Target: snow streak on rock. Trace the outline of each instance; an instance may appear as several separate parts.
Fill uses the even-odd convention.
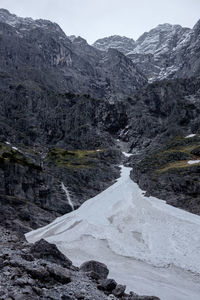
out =
[[[185,137],[186,138],[191,138],[197,135],[195,134],[190,134]]]
[[[200,162],[200,160],[192,160],[188,161],[188,164],[196,164]]]
[[[66,195],[68,202],[72,209],[72,212],[74,210],[74,206],[71,199],[70,194],[68,190],[63,183],[62,181],[61,186]]]

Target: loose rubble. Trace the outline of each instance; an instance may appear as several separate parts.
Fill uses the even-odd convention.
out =
[[[41,240],[34,244],[28,244],[22,235],[16,232],[10,231],[0,226],[0,300],[7,300],[73,300],[77,299],[94,300],[120,299],[127,300],[149,299],[156,300],[156,297],[141,297],[133,293],[125,294],[125,287],[116,283],[114,279],[107,278],[109,271],[106,265],[95,261],[90,261],[86,262],[79,268],[73,266],[72,262],[59,251],[56,246],[45,241]]]

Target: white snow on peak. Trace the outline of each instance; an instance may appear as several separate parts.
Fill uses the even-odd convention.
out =
[[[163,300],[199,300],[200,286],[199,275],[194,275],[187,270],[200,274],[200,257],[199,253],[200,247],[200,217],[171,206],[160,200],[153,197],[146,198],[137,185],[130,179],[129,175],[131,168],[121,167],[121,176],[116,183],[95,197],[87,201],[77,210],[58,218],[52,223],[47,226],[26,234],[26,239],[30,242],[34,242],[42,238],[57,245],[59,249],[75,263],[79,265],[84,261],[94,259],[106,263],[111,272],[110,276],[121,283],[126,284],[128,288],[142,294],[153,294],[159,296]]]
[[[197,135],[195,134],[190,134],[185,137],[186,138],[191,138]]]
[[[185,39],[186,39],[187,34],[185,33],[191,30],[190,29],[184,28],[183,28],[179,25],[175,25],[167,24],[168,23],[159,25],[153,29],[148,32],[145,32],[136,42],[137,47],[133,50],[133,53],[154,54],[152,55],[159,56],[169,52],[173,50],[174,40],[179,46],[179,42],[180,42]]]
[[[17,15],[13,14],[12,14],[8,11],[4,9],[0,9],[0,22],[3,22],[17,29],[18,34],[23,33],[21,34],[25,33],[25,32],[35,28],[41,28],[45,29],[52,25],[53,23],[54,28],[56,31],[60,31],[60,29],[58,25],[54,23],[51,22],[51,21],[39,19],[35,20],[29,17],[24,18],[22,17],[18,17]]]
[[[8,11],[4,10],[0,10],[0,21],[4,22],[14,27],[21,24],[22,25],[29,25],[35,22],[32,18],[22,18],[17,16],[13,14],[10,14]]]
[[[190,164],[196,164],[200,162],[200,160],[189,160],[191,161],[188,161],[188,164],[192,165]]]

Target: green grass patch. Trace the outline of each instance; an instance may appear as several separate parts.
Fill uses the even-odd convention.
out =
[[[199,164],[192,165],[188,164],[188,160],[199,160],[200,157],[191,153],[192,150],[200,146],[200,136],[198,135],[191,138],[186,138],[182,136],[176,136],[169,142],[160,150],[155,152],[151,155],[146,157],[141,163],[141,167],[143,167],[145,171],[151,170],[156,176],[160,173],[163,173],[175,169],[175,170],[189,168],[193,166],[198,166]]]
[[[47,160],[61,167],[76,168],[89,168],[94,167],[97,165],[98,161],[98,152],[95,150],[70,150],[59,148],[52,148],[49,152],[47,156]],[[101,149],[100,152],[104,151],[105,150]]]
[[[8,145],[1,143],[0,146],[0,166],[6,164],[6,163],[17,164],[25,166],[27,166],[32,169],[37,169],[38,171],[42,171],[42,168],[34,163],[29,159],[24,156],[23,154],[18,151],[14,149],[9,145]]]
[[[196,166],[200,165],[200,161],[199,163],[192,164],[188,164],[188,161],[186,160],[182,160],[184,161],[178,161],[170,163],[164,167],[157,170],[157,173],[163,173],[173,169],[189,168],[190,168],[194,166]]]

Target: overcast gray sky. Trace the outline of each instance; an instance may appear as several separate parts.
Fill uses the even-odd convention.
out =
[[[137,39],[143,33],[151,29],[159,24],[165,23],[178,24],[188,27],[193,27],[200,17],[200,0],[0,0],[0,7],[8,9],[11,12],[23,17],[27,17],[48,19],[58,23],[66,33],[68,35],[79,35],[85,38],[90,43],[94,42],[96,39],[116,34],[123,35]]]

